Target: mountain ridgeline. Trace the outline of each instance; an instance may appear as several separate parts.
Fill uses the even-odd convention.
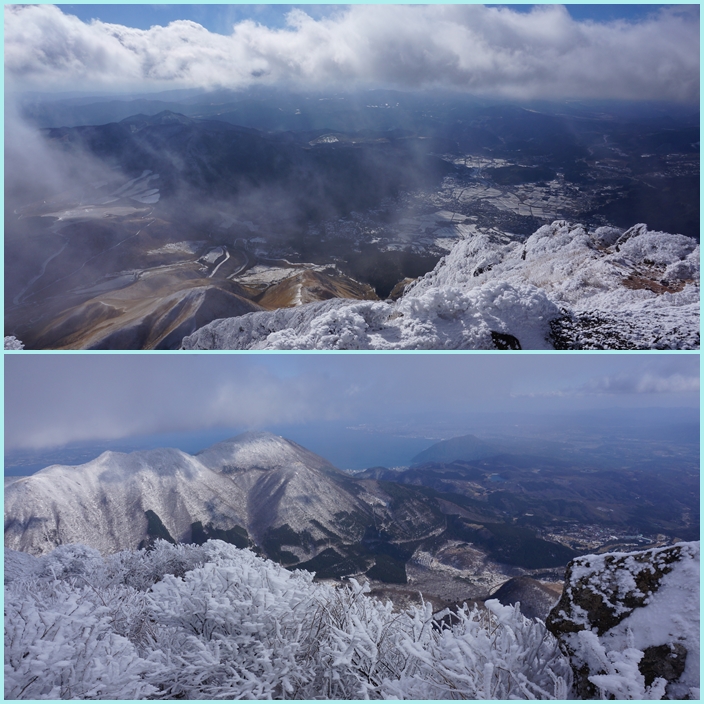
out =
[[[416,456],[420,463],[400,472],[377,467],[353,475],[339,470],[326,460],[295,443],[269,433],[250,432],[216,444],[194,456],[172,448],[129,453],[107,452],[77,468],[55,465],[5,486],[5,546],[37,555],[46,554],[61,544],[82,543],[108,554],[122,550],[148,547],[157,540],[201,544],[212,538],[251,549],[290,568],[305,568],[326,579],[363,574],[381,582],[406,584],[408,562],[423,563],[422,555],[453,554],[448,564],[468,559],[466,553],[523,573],[562,568],[586,547],[569,536],[584,526],[602,525],[612,532],[611,546],[633,533],[658,534],[688,538],[698,527],[696,501],[698,481],[686,467],[674,468],[670,479],[645,467],[649,482],[643,482],[633,473],[560,459],[550,443],[510,441],[503,444],[468,436],[441,443]],[[640,494],[633,499],[634,482],[638,482]],[[649,541],[640,534],[636,545]]]
[[[322,134],[326,131],[269,133],[216,120],[192,118],[168,110],[152,116],[133,115],[114,124],[48,129],[45,133],[49,140],[62,144],[65,150],[94,155],[111,167],[120,167],[124,173],[137,177],[146,169],[160,175],[159,187],[162,198],[226,200],[257,190],[260,209],[264,212],[272,207],[272,201],[287,211],[294,209],[302,220],[316,220],[377,206],[383,198],[395,196],[402,190],[434,185],[457,168],[430,153],[426,144],[405,131]],[[283,193],[291,194],[282,201]]]

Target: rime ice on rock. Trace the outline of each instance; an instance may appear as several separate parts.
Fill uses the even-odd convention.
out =
[[[183,339],[182,349],[507,349],[693,349],[699,347],[699,245],[689,237],[649,231],[645,225],[636,225],[625,232],[605,226],[590,232],[581,225],[558,221],[540,228],[523,243],[499,244],[480,234],[458,242],[430,273],[406,287],[398,300],[382,302],[335,299],[288,309],[254,313],[212,322]]]
[[[549,615],[546,626],[560,640],[563,650],[569,655],[575,678],[575,695],[586,700],[603,696],[619,699],[699,698],[699,541],[632,553],[614,553],[579,557],[568,566],[562,598]]]
[[[24,349],[24,344],[20,340],[13,336],[4,336],[4,349],[13,351],[22,350]]]

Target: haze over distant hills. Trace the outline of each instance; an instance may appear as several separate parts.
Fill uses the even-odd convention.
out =
[[[25,97],[19,106],[25,120],[44,129],[24,128],[23,142],[33,147],[8,152],[6,248],[6,334],[18,337],[28,348],[171,349],[212,321],[274,310],[279,317],[261,317],[274,332],[301,306],[315,304],[336,316],[370,319],[371,327],[386,326],[378,299],[407,297],[411,282],[432,271],[442,256],[468,262],[473,277],[459,282],[451,297],[455,309],[466,296],[483,315],[467,340],[441,331],[425,340],[410,340],[392,324],[391,334],[410,347],[516,347],[608,348],[696,346],[696,320],[682,308],[699,291],[693,240],[698,237],[698,114],[678,105],[589,102],[515,102],[437,91],[288,91],[256,88],[127,99]],[[519,306],[512,317],[551,319],[558,329],[540,329],[535,340],[516,330],[509,314],[494,311],[497,290],[487,288],[487,301],[474,301],[472,287],[493,282],[502,285],[517,278],[539,288],[532,260],[511,261],[540,239],[539,228],[559,220],[542,245],[558,267],[569,266],[568,249],[586,240],[575,225],[582,222],[589,234],[588,255],[610,269],[612,281],[598,275],[617,297],[638,300],[644,319],[659,318],[655,327],[618,337],[623,324],[608,306],[587,305],[576,281],[570,283],[573,301],[547,290],[551,305]],[[623,257],[617,238],[637,223],[645,223],[660,244]],[[311,312],[300,311],[306,322],[294,345],[316,347],[316,340],[304,340]],[[680,252],[664,233],[686,236],[692,244]],[[220,344],[236,347],[271,343],[248,338]],[[345,301],[364,302],[359,309],[341,309]],[[620,228],[598,235],[599,225]]]

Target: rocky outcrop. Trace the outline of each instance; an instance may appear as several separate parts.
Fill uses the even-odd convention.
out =
[[[550,613],[546,625],[559,640],[563,651],[569,656],[574,674],[574,693],[579,698],[590,699],[606,697],[615,699],[699,698],[699,542],[693,542],[639,552],[583,556],[569,563],[562,597]]]

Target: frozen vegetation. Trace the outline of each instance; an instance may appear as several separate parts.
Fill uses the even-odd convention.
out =
[[[24,344],[14,336],[4,336],[4,350],[11,350],[15,351],[24,349]]]
[[[443,621],[432,615],[429,604],[395,613],[391,605],[369,597],[354,579],[343,587],[314,582],[311,573],[289,570],[216,540],[199,547],[158,542],[151,551],[121,552],[103,559],[95,550],[77,545],[64,546],[41,558],[6,550],[5,627],[5,697],[11,699],[267,699],[467,699],[566,699],[572,678],[569,665],[543,623],[525,618],[517,608],[489,601],[484,609],[463,607]]]
[[[182,349],[518,349],[693,349],[699,347],[699,246],[692,238],[647,230],[646,225],[637,225],[625,231],[605,226],[592,231],[562,220],[539,228],[526,242],[500,243],[480,234],[459,241],[431,272],[407,287],[397,302],[356,301],[337,299],[269,312],[258,312],[210,323],[183,340]]]
[[[106,557],[83,545],[65,545],[42,557],[5,550],[5,699],[474,699],[526,699],[609,698],[624,699],[699,698],[699,543],[688,543],[639,553],[583,556],[571,565],[562,599],[547,621],[561,640],[563,649],[541,620],[525,618],[519,608],[488,599],[482,608],[464,606],[434,614],[428,602],[401,610],[367,595],[367,588],[352,579],[343,586],[314,581],[311,572],[293,571],[218,540],[197,546],[157,541],[151,549],[119,552]]]

